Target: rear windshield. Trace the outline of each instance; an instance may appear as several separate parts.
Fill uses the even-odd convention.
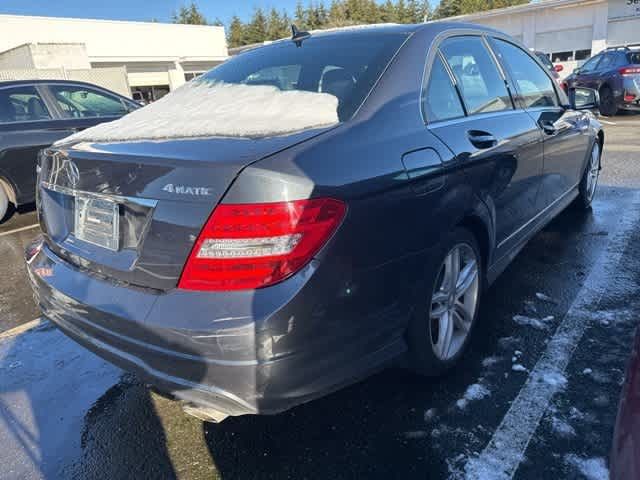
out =
[[[386,32],[374,34],[342,34],[327,36],[314,36],[304,41],[299,48],[291,41],[282,41],[244,53],[231,59],[195,80],[219,83],[272,86],[284,91],[300,91],[328,93],[338,98],[338,116],[341,121],[349,119],[365,99],[378,78],[407,37],[407,33]]]

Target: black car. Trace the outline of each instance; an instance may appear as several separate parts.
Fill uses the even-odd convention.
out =
[[[629,45],[621,47],[611,47],[589,59],[580,67],[575,69],[573,73],[564,80],[569,88],[576,87],[586,87],[598,90],[600,95],[600,114],[607,116],[613,116],[620,110],[640,111],[640,45]]]
[[[37,155],[40,150],[73,133],[98,124],[116,119],[140,107],[133,101],[103,88],[83,82],[51,80],[0,81],[0,222],[5,215],[10,204],[17,206],[33,202],[35,198],[36,168]]]
[[[596,191],[604,135],[600,124],[586,108],[595,106],[596,92],[578,88],[570,101],[539,61],[517,41],[493,29],[460,23],[441,22],[417,25],[374,26],[298,35],[238,55],[157,102],[116,121],[85,130],[41,153],[38,210],[43,234],[26,251],[27,270],[43,314],[79,343],[118,365],[138,373],[142,380],[184,402],[191,414],[218,420],[230,415],[275,413],[333,391],[402,358],[422,375],[441,374],[459,361],[475,329],[482,294],[534,234],[572,203],[588,209]]]

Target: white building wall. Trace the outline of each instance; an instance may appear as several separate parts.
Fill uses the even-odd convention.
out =
[[[121,58],[126,58],[183,57],[224,60],[227,56],[226,40],[223,27],[101,20],[4,15],[0,15],[0,51],[4,51],[16,46],[27,43],[85,43],[89,57],[93,61]]]

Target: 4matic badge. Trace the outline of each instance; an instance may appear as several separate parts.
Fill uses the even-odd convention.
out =
[[[163,191],[174,194],[186,195],[201,196],[207,196],[211,195],[211,188],[205,187],[200,187],[180,185],[168,184],[162,188]]]

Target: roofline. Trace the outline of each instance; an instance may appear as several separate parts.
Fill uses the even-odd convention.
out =
[[[47,16],[26,15],[4,14],[0,14],[0,22],[4,19],[23,19],[30,18],[51,21],[59,20],[77,22],[93,22],[117,24],[150,25],[156,25],[180,27],[195,28],[208,28],[221,29],[224,31],[225,26],[207,25],[196,25],[175,23],[163,22],[138,21],[122,20],[106,19],[90,18]]]
[[[476,19],[506,15],[517,13],[524,13],[551,8],[562,8],[574,5],[584,4],[587,5],[604,3],[608,0],[542,0],[540,1],[519,5],[500,8],[491,10],[445,18],[428,22],[457,21],[461,20],[468,21],[472,21]]]

